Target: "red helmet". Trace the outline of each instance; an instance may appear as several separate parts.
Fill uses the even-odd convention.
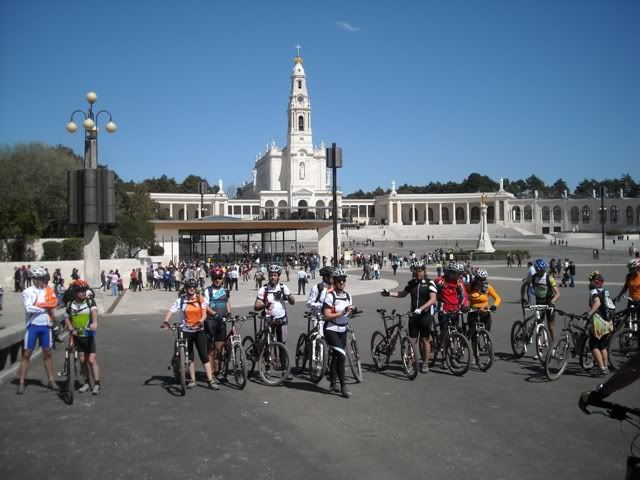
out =
[[[224,278],[224,274],[223,270],[219,267],[213,267],[210,271],[210,277],[213,279],[220,279]]]

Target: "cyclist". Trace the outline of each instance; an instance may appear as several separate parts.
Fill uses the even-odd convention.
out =
[[[534,305],[547,305],[553,307],[559,298],[560,294],[556,281],[552,274],[548,272],[549,267],[543,259],[535,259],[533,266],[535,270],[535,274],[528,276],[521,285],[521,304],[529,303],[525,299],[525,293],[529,287],[533,288],[534,300]],[[555,316],[553,311],[547,309],[546,316],[551,338],[553,341],[555,330]]]
[[[481,318],[484,322],[487,331],[491,331],[492,320],[491,313],[497,309],[501,303],[501,298],[495,289],[488,281],[488,271],[479,267],[472,270],[472,280],[467,286],[467,293],[469,300],[469,304],[472,309],[481,311],[468,312],[467,322],[469,338],[473,338],[476,331],[476,322]],[[493,304],[489,305],[491,297]],[[473,347],[475,351],[476,346],[474,342]]]
[[[213,372],[214,376],[218,376],[221,368],[220,362],[222,357],[222,351],[226,337],[226,324],[224,321],[224,317],[231,312],[230,295],[230,290],[223,287],[224,271],[217,266],[211,269],[210,274],[212,285],[205,289],[204,294],[205,301],[207,304],[207,317],[205,321],[205,330],[209,340],[209,359]]]
[[[442,317],[448,314],[452,314],[465,309],[468,305],[468,300],[464,286],[461,277],[465,268],[464,264],[457,262],[450,262],[444,269],[444,274],[436,278],[435,282],[438,292],[437,297],[439,305],[438,309]]]
[[[36,266],[31,269],[33,277],[33,285],[22,291],[22,299],[26,314],[26,332],[24,337],[23,354],[20,368],[17,392],[20,396],[25,390],[25,379],[30,363],[30,358],[37,341],[42,349],[45,368],[48,378],[48,389],[56,391],[56,386],[53,379],[52,357],[51,353],[52,339],[52,321],[54,317],[54,312],[58,302],[57,297],[53,289],[47,285],[46,278],[47,272],[42,266]]]
[[[629,296],[633,302],[638,303],[640,302],[640,259],[634,258],[628,262],[627,266],[628,270],[628,273],[625,279],[625,283],[619,294],[616,296],[614,301],[617,303],[628,289]]]
[[[401,291],[389,291],[385,289],[381,293],[382,296],[387,297],[403,298],[409,294],[411,298],[410,303],[410,309],[412,313],[409,318],[408,329],[412,343],[417,344],[418,334],[421,338],[420,349],[423,361],[420,371],[425,374],[429,372],[428,367],[428,360],[430,356],[431,345],[429,338],[434,325],[433,316],[437,299],[437,288],[435,283],[427,278],[426,271],[426,267],[423,261],[417,260],[412,263],[411,268],[413,272],[413,277]]]
[[[334,289],[325,296],[323,307],[323,314],[325,318],[324,335],[328,345],[333,351],[329,368],[330,374],[330,382],[329,391],[334,392],[341,392],[343,397],[348,398],[352,395],[345,382],[346,345],[349,314],[356,310],[349,293],[345,291],[347,273],[341,269],[336,269],[333,273]],[[340,388],[337,387],[337,379],[340,383]]]
[[[287,331],[288,321],[286,308],[286,304],[295,305],[295,300],[288,287],[279,281],[282,271],[281,266],[273,264],[268,267],[268,271],[269,277],[268,282],[259,289],[254,306],[255,311],[264,311],[268,316],[272,317],[272,321],[276,326],[276,335],[279,342],[286,344],[287,338]],[[287,371],[287,380],[293,379],[291,373]]]
[[[194,347],[194,343],[205,370],[209,386],[214,390],[218,390],[219,386],[212,376],[212,370],[207,351],[207,339],[204,330],[204,324],[207,314],[207,305],[205,299],[197,293],[197,285],[198,281],[194,278],[190,278],[184,282],[185,293],[180,296],[170,308],[166,315],[161,327],[165,329],[170,327],[169,321],[175,313],[180,312],[181,320],[181,328],[187,341],[187,345],[189,357],[189,372],[190,378],[187,384],[187,388],[196,388],[195,376]]]
[[[609,294],[603,287],[604,282],[604,278],[597,270],[588,275],[590,293],[589,300],[589,310],[585,313],[585,317],[592,317],[591,328],[589,332],[589,345],[594,359],[597,365],[592,368],[590,373],[595,376],[602,375],[609,374],[607,346],[609,341],[610,334],[613,330],[611,307],[613,306],[613,312],[615,312],[615,305],[607,304],[612,301],[608,298]]]
[[[86,281],[79,279],[73,281],[70,286],[73,297],[65,306],[65,323],[67,330],[71,332],[73,344],[78,352],[82,374],[85,380],[83,385],[79,389],[79,393],[85,393],[91,390],[90,377],[90,372],[94,382],[92,393],[97,396],[101,390],[99,368],[96,359],[96,333],[98,325],[98,309],[94,300],[87,295],[89,287]]]
[[[307,308],[314,314],[320,313],[322,308],[326,294],[333,289],[333,267],[325,266],[319,270],[319,273],[322,278],[322,282],[312,286],[306,303]]]

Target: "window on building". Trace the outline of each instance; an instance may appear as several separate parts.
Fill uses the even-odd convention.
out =
[[[611,223],[616,224],[618,220],[618,209],[615,205],[610,208],[610,219]]]
[[[300,131],[304,131],[304,119],[303,115],[300,115],[298,118],[298,130]]]
[[[301,89],[302,87],[302,81],[300,80],[299,79],[297,83],[298,85],[298,89]]]
[[[582,209],[582,223],[590,223],[591,210],[590,209],[588,206],[584,206]]]
[[[299,165],[299,178],[300,180],[304,180],[305,178],[305,166],[304,162],[301,162]]]

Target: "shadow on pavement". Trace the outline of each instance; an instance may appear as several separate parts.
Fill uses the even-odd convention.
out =
[[[155,375],[144,381],[143,384],[145,386],[158,386],[162,388],[166,391],[173,396],[182,396],[179,388],[172,376],[164,375]]]

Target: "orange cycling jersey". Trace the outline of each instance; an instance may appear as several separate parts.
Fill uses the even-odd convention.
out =
[[[468,289],[468,295],[471,308],[476,309],[487,309],[489,306],[489,299],[490,297],[494,299],[494,306],[497,307],[501,304],[501,299],[494,288],[490,285],[487,285],[486,291],[471,290],[471,288]]]
[[[625,282],[625,286],[628,290],[630,299],[631,298],[636,302],[640,301],[640,273],[633,274],[628,274]]]

